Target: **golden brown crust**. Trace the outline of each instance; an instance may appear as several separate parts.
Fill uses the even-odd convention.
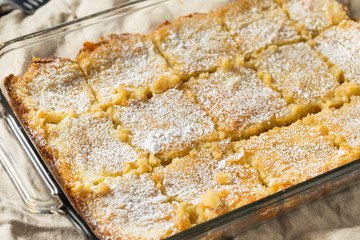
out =
[[[201,16],[201,15],[205,16],[208,14],[202,13],[190,13],[192,14],[187,14],[189,15],[179,17],[171,22],[167,20],[166,20],[162,23],[157,26],[154,31],[158,30],[162,28],[170,26],[174,23],[183,21],[183,20],[191,18],[195,16]]]
[[[169,25],[171,25],[171,22],[167,20],[163,22],[164,23],[159,24],[157,28],[154,30],[158,30]]]
[[[103,44],[106,44],[110,41],[106,40],[101,40],[103,41],[100,41],[96,43],[90,42],[86,42],[83,44],[83,48],[80,51],[80,53],[84,51],[89,52],[93,51],[98,47]]]
[[[20,76],[15,76],[11,74],[4,79],[4,85],[9,97],[11,105],[20,122],[25,129],[34,145],[42,157],[48,168],[51,172],[60,186],[64,191],[70,201],[76,208],[78,210],[77,202],[72,194],[71,188],[68,183],[70,182],[69,176],[66,175],[57,162],[57,158],[54,154],[54,150],[47,144],[45,140],[46,136],[41,133],[37,132],[30,124],[28,120],[27,115],[34,109],[30,109],[28,105],[25,104],[24,100],[20,98],[16,91],[17,89],[16,82],[19,81]],[[28,70],[29,73],[33,72],[47,64],[57,62],[55,61],[65,62],[72,61],[69,59],[64,59],[57,57],[51,57],[43,59],[34,58],[32,63],[29,65]],[[85,220],[86,219],[84,215],[79,211]]]
[[[55,177],[60,186],[64,191],[67,195],[71,192],[69,188],[66,183],[67,181],[59,169],[56,163],[57,159],[55,157],[44,142],[39,135],[37,135],[29,125],[29,123],[26,119],[25,115],[27,114],[29,110],[17,96],[13,87],[14,80],[15,76],[12,74],[5,78],[4,83],[9,96],[11,105],[20,122],[24,127],[30,138],[34,143],[35,146],[39,152],[49,169]],[[52,61],[52,57],[41,61],[36,61],[36,63],[47,63]],[[76,201],[71,197],[67,199],[69,199],[72,204],[76,206]]]

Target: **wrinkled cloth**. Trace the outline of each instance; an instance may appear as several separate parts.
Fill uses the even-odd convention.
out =
[[[338,193],[301,208],[293,212],[270,221],[244,232],[234,238],[238,240],[245,240],[249,239],[264,240],[301,239],[320,240],[360,239],[360,183],[351,188]],[[17,239],[32,239],[36,240],[59,239],[83,239],[82,235],[64,215],[40,215],[31,213],[27,210],[15,188],[2,167],[0,167],[0,238],[8,240]],[[0,43],[32,32],[40,30],[103,10],[121,3],[123,1],[109,0],[98,1],[94,0],[83,1],[77,0],[52,0],[32,15],[28,16],[20,11],[16,10],[0,18]],[[360,7],[360,1],[353,0],[353,7]]]

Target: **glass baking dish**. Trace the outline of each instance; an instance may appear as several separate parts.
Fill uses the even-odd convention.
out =
[[[25,72],[33,57],[44,58],[54,56],[65,57],[73,59],[85,41],[97,41],[101,36],[105,36],[111,33],[130,32],[147,33],[166,20],[196,12],[206,12],[217,7],[225,5],[228,1],[224,0],[213,0],[204,5],[195,1],[177,0],[158,1],[154,0],[141,0],[137,1],[128,1],[123,4],[113,8],[48,29],[31,34],[0,44],[0,130],[2,134],[0,140],[0,159],[1,163],[17,188],[24,202],[29,210],[35,213],[64,214],[79,228],[87,239],[98,239],[73,206],[46,165],[10,106],[2,80],[9,74],[21,74]],[[360,178],[360,159],[257,201],[170,237],[167,239],[222,239],[233,236],[240,232],[328,195],[339,191],[359,182]],[[351,15],[355,17],[360,16],[360,12],[356,12],[349,4]],[[176,9],[176,14],[171,10]]]

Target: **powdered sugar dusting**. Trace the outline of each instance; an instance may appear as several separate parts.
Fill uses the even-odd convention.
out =
[[[188,17],[184,17],[174,21],[173,25],[167,26],[169,35],[157,42],[161,50],[171,64],[185,75],[190,75],[198,71],[207,71],[212,69],[219,65],[219,61],[224,57],[232,57],[237,53],[236,44],[229,33],[223,29],[220,18],[219,18],[212,14],[199,14]],[[155,35],[156,31],[151,34]]]
[[[306,29],[310,31],[321,31],[330,26],[337,23],[343,19],[347,19],[347,15],[338,2],[333,0],[324,0],[320,1],[316,0],[289,0],[286,5],[286,9],[291,19],[305,26]]]
[[[26,87],[26,95],[30,96],[31,100],[35,103],[35,108],[59,113],[63,112],[67,113],[74,109],[77,113],[81,113],[87,111],[92,104],[95,103],[95,99],[78,66],[70,60],[63,60],[55,58],[50,62],[32,64],[36,66],[29,68],[29,72],[33,75],[31,80]]]
[[[126,239],[159,239],[175,232],[174,222],[171,220],[175,211],[175,205],[167,202],[168,198],[162,194],[155,186],[150,174],[143,174],[139,176],[133,175],[126,175],[121,178],[107,178],[103,181],[110,189],[110,193],[105,196],[93,200],[89,199],[87,209],[84,209],[87,213],[93,215],[92,219],[95,224],[102,227],[108,231],[114,236]]]
[[[294,181],[289,185],[293,185],[307,179],[315,176],[323,172],[327,171],[326,164],[330,163],[336,158],[338,151],[329,139],[316,130],[314,126],[308,125],[299,121],[287,127],[276,128],[259,136],[255,136],[245,143],[239,143],[238,148],[253,156],[252,160],[263,174],[270,187],[276,182],[281,181]]]
[[[200,198],[206,191],[210,189],[223,194],[224,200],[231,205],[238,201],[239,201],[239,196],[245,197],[246,192],[256,192],[260,194],[264,188],[259,181],[257,171],[252,168],[246,168],[240,164],[227,164],[228,160],[227,158],[216,160],[207,152],[203,152],[196,155],[192,155],[177,159],[167,166],[161,173],[164,179],[163,182],[167,195],[171,196],[175,196],[179,199],[194,204],[199,204]],[[221,185],[216,180],[216,175],[221,172],[227,174],[231,179],[230,184]]]
[[[360,85],[360,24],[355,22],[344,21],[341,25],[332,27],[324,32],[314,40],[318,43],[315,45],[315,49],[328,58],[330,62],[338,66],[344,73],[345,79],[350,81],[354,81]]]
[[[58,136],[55,141],[56,147],[59,151],[61,158],[75,167],[74,169],[90,175],[95,173],[100,175],[107,171],[115,173],[118,172],[122,172],[124,162],[134,162],[137,158],[137,153],[126,143],[117,138],[116,137],[116,132],[110,119],[111,118],[106,117],[88,114],[90,115],[82,115],[76,118],[66,118],[58,125]]]
[[[126,107],[115,107],[115,115],[133,135],[133,144],[141,149],[146,150],[152,153],[167,153],[183,151],[193,146],[195,142],[209,138],[214,135],[214,125],[211,120],[200,107],[190,102],[182,92],[175,89],[171,89],[164,93],[155,95],[147,102],[143,102],[133,103]]]
[[[95,49],[89,56],[92,62],[90,65],[86,65],[87,62],[80,62],[80,66],[84,69],[87,74],[87,80],[102,102],[110,101],[115,89],[122,87],[139,87],[143,86],[148,87],[162,76],[170,76],[172,72],[165,60],[160,56],[149,38],[143,35],[131,34],[124,35],[112,36],[109,42]]]
[[[246,19],[241,12],[233,11],[229,11],[225,16],[225,21],[231,33],[234,35],[235,39],[239,45],[241,53],[245,54],[260,50],[272,44],[281,44],[295,42],[299,41],[301,38],[293,27],[291,27],[286,15],[286,14],[279,9],[275,9],[270,11],[257,12],[260,11],[255,7],[254,9],[250,8],[246,10],[251,13],[256,12],[258,14],[250,14]]]
[[[184,138],[184,136],[188,136],[192,134],[196,129],[195,128],[195,124],[192,124],[192,126],[190,125],[180,129],[181,128],[175,128],[166,130],[160,129],[149,131],[148,132],[147,136],[145,137],[141,143],[143,147],[144,150],[147,150],[152,153],[156,153],[161,152],[162,148],[163,150],[164,145],[169,145],[169,143],[173,142],[175,138]],[[143,132],[137,131],[134,135],[134,139],[141,139],[143,134]],[[137,142],[139,141],[134,140]]]
[[[225,130],[230,131],[236,130],[240,133],[254,123],[264,124],[272,119],[276,117],[286,116],[289,112],[286,108],[287,104],[281,97],[279,93],[276,92],[262,82],[256,75],[255,71],[250,69],[241,67],[236,70],[225,71],[219,70],[211,75],[207,78],[199,79],[192,81],[189,85],[190,90],[194,93],[198,101],[209,114],[220,121],[220,126],[226,126]]]
[[[247,21],[253,21],[261,19],[264,15],[265,12],[280,8],[274,1],[270,0],[241,0],[243,1],[238,1],[234,3],[229,4],[223,9],[225,13],[223,14],[226,20],[232,19],[232,21],[226,22],[230,27],[233,23],[235,27],[235,22],[239,23],[238,27],[242,27],[246,25]]]
[[[317,53],[304,43],[297,43],[295,44],[287,45],[276,48],[276,50],[269,49],[265,51],[258,61],[257,66],[259,70],[267,72],[271,75],[272,79],[271,84],[282,92],[286,100],[290,102],[301,103],[312,101],[316,99],[320,99],[332,92],[339,84],[338,80],[330,73],[328,65],[318,57]]]

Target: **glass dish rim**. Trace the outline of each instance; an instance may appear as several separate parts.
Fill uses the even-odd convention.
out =
[[[116,11],[116,10],[120,10],[130,6],[136,5],[145,2],[154,2],[154,0],[129,0],[128,2],[115,6],[111,8],[107,9],[75,19],[56,25],[55,26],[44,29],[27,34],[8,40],[4,42],[0,43],[0,56],[7,52],[1,53],[3,49],[15,43],[34,38],[47,33],[55,31],[62,28],[68,27],[72,25],[96,18],[97,17],[106,16],[104,15],[109,14]],[[159,0],[153,4],[159,4],[163,2],[170,1],[168,0]]]

